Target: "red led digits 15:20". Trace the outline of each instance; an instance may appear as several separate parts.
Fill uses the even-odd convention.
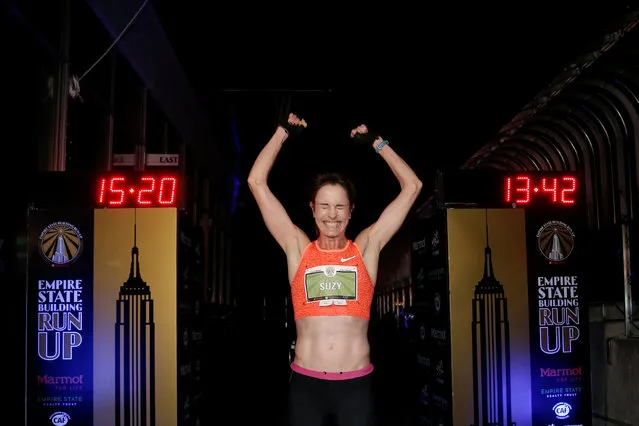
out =
[[[98,195],[97,200],[99,206],[114,207],[172,207],[177,204],[178,180],[175,176],[164,176],[142,175],[131,182],[123,175],[114,175],[105,178],[101,178],[98,183]]]

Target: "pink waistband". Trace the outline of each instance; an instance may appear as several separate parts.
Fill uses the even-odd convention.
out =
[[[373,372],[374,368],[372,363],[358,370],[342,372],[327,372],[308,369],[293,363],[290,364],[292,370],[297,373],[314,378],[326,380],[345,380],[357,378],[365,376]]]

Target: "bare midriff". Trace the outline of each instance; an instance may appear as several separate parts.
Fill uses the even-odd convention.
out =
[[[307,369],[326,372],[345,372],[358,370],[368,366],[370,362],[370,349],[368,341],[368,321],[359,317],[336,316],[316,316],[300,318],[296,322],[296,329],[297,338],[295,348],[295,364]]]

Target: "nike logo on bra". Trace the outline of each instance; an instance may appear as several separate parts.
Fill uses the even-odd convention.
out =
[[[353,259],[357,256],[350,256],[352,257],[345,258],[341,258],[340,260],[341,262],[345,262],[349,260]]]

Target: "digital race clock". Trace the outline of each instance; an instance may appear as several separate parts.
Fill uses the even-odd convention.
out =
[[[539,201],[545,204],[564,205],[573,205],[576,201],[578,181],[577,176],[566,174],[568,175],[552,174],[546,175],[537,173],[533,174],[519,173],[520,174],[506,175],[503,179],[503,198],[506,203],[524,206],[533,204]]]
[[[95,186],[96,207],[138,208],[151,207],[180,207],[181,181],[178,174],[164,171],[143,171],[141,172],[114,172],[98,177]]]
[[[474,206],[480,208],[522,208],[538,210],[558,209],[565,210],[574,210],[582,207],[585,187],[582,180],[582,176],[579,172],[535,171],[472,170],[457,170],[441,172],[437,186],[437,195],[444,204],[451,206]]]

